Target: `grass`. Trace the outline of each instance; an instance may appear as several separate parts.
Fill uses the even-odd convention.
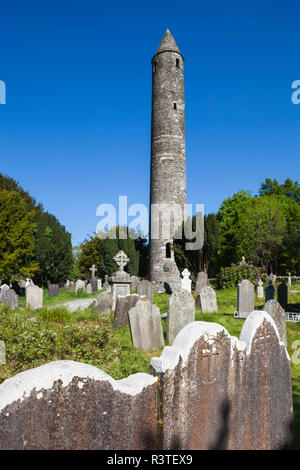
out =
[[[149,372],[151,357],[160,356],[162,350],[146,352],[132,348],[129,327],[112,329],[113,316],[100,317],[93,312],[91,307],[83,311],[79,310],[71,314],[64,307],[57,305],[68,301],[83,298],[95,298],[99,293],[88,295],[82,292],[77,293],[61,288],[58,297],[49,297],[48,292],[44,291],[44,308],[33,312],[25,307],[25,299],[20,297],[20,309],[11,313],[6,307],[0,307],[0,339],[5,341],[7,350],[7,365],[0,365],[0,383],[7,378],[21,371],[44,364],[53,360],[68,359],[85,362],[100,368],[117,380],[138,372]],[[201,321],[217,322],[224,326],[231,335],[239,337],[244,321],[233,317],[233,313],[236,309],[236,288],[216,291],[219,310],[216,314],[203,314],[196,308],[196,320]],[[300,365],[292,361],[291,366],[292,373],[296,447],[300,450]],[[300,340],[300,324],[287,322],[288,351],[291,358],[295,352],[292,347],[294,340]],[[169,294],[154,294],[154,302],[160,309],[161,314],[166,312]],[[294,293],[290,295],[289,299],[292,304],[300,306],[300,285],[293,285],[292,290],[298,289],[299,293]],[[255,298],[255,309],[261,309],[264,304],[264,299]],[[163,330],[166,331],[166,320],[162,320]]]

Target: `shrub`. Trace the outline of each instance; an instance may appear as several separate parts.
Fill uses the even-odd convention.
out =
[[[42,319],[46,321],[53,322],[64,323],[69,320],[70,320],[71,316],[70,312],[68,311],[67,307],[61,306],[49,308],[44,308],[39,312],[38,316]]]
[[[216,277],[215,284],[218,289],[234,287],[243,280],[246,279],[250,280],[253,284],[257,286],[259,280],[266,282],[268,278],[267,276],[266,267],[255,267],[251,261],[240,264],[233,264],[229,267],[222,268]]]

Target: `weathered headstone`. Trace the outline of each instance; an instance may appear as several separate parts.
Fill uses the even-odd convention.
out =
[[[103,289],[108,289],[110,286],[109,281],[108,283],[109,277],[110,276],[106,275],[104,277]]]
[[[115,310],[117,300],[119,296],[130,295],[130,291],[131,279],[130,274],[125,271],[124,268],[130,260],[124,251],[120,250],[114,257],[113,259],[118,266],[118,269],[111,278],[112,286],[111,292],[113,299],[113,310]]]
[[[38,286],[33,285],[29,285],[26,289],[26,308],[29,307],[34,310],[35,309],[42,308],[43,306],[43,289],[38,287]]]
[[[93,310],[97,311],[99,314],[104,315],[110,315],[112,311],[113,301],[111,293],[107,292],[102,292],[97,298],[93,306]]]
[[[135,276],[132,276],[131,279],[131,291],[137,291],[137,287],[139,283],[139,279]]]
[[[197,275],[196,283],[196,287],[195,291],[197,295],[200,294],[201,290],[208,285],[208,278],[207,273],[203,272],[199,272]]]
[[[11,288],[6,284],[4,284],[0,286],[0,300],[2,299],[2,295]]]
[[[277,327],[279,333],[280,339],[285,345],[287,347],[286,327],[285,314],[284,310],[281,306],[280,303],[273,299],[270,299],[264,306],[263,310],[265,311],[271,316],[275,323]]]
[[[260,298],[264,298],[264,292],[263,283],[261,279],[258,281],[257,292],[257,297]]]
[[[254,285],[248,280],[244,280],[238,284],[237,291],[237,312],[236,316],[242,318],[246,318],[254,309]]]
[[[85,291],[85,281],[81,280],[77,280],[75,286],[75,293],[78,294],[76,293],[80,290]]]
[[[277,288],[277,300],[283,309],[286,310],[288,303],[288,286],[284,283],[286,282],[283,282],[279,284]]]
[[[97,281],[97,287],[98,291],[102,289],[102,281],[103,280],[99,279]]]
[[[48,289],[48,295],[51,296],[58,296],[59,294],[59,285],[57,284],[49,284]]]
[[[148,299],[144,298],[139,300],[133,308],[129,310],[128,315],[132,342],[134,347],[145,350],[154,350],[159,349],[164,346],[164,339],[159,308],[151,304]]]
[[[4,341],[2,340],[0,340],[0,364],[4,365],[5,363],[6,365],[6,346]]]
[[[218,310],[217,303],[216,294],[213,288],[209,286],[205,286],[207,287],[202,288],[200,293],[197,297],[196,302],[197,307],[199,305],[201,309],[202,313],[210,313],[217,312]]]
[[[98,290],[98,282],[96,278],[91,278],[90,281],[91,288],[93,293],[97,292]]]
[[[187,290],[187,291],[191,293],[191,287],[192,281],[190,278],[190,272],[187,270],[189,269],[184,269],[182,273],[181,286],[182,288]]]
[[[128,313],[137,303],[141,298],[140,296],[136,294],[131,294],[133,295],[120,296],[118,297],[115,310],[113,323],[113,327],[122,327],[129,324],[128,319]]]
[[[3,293],[1,299],[2,303],[6,304],[10,306],[10,308],[14,310],[19,308],[19,303],[18,296],[14,290],[15,289],[8,289]]]
[[[270,300],[274,299],[275,289],[272,283],[272,280],[270,279],[268,284],[265,290],[265,303],[267,303],[269,299]]]
[[[88,285],[87,283],[86,290],[87,295],[88,294],[92,294],[93,290],[92,292],[92,287],[90,283]]]
[[[183,327],[195,320],[195,302],[193,296],[187,290],[183,289],[178,289],[172,294],[168,300],[167,332],[167,341],[171,344],[176,336]]]
[[[148,300],[149,300],[152,305],[153,301],[153,285],[150,281],[146,280],[141,280],[138,285],[137,288],[137,294],[141,296],[146,296]]]

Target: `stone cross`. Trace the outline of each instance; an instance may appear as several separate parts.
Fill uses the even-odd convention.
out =
[[[119,271],[124,271],[124,267],[127,265],[130,260],[124,252],[125,251],[120,250],[115,256],[113,259],[115,261],[119,268]]]
[[[91,268],[88,269],[92,272],[92,278],[95,278],[95,273],[97,270],[97,269],[94,264],[93,264]]]

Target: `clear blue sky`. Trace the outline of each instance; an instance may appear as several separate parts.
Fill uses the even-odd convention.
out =
[[[0,56],[0,78],[7,84],[7,105],[0,105],[0,171],[14,178],[64,224],[72,234],[73,244],[77,244],[97,227],[96,207],[101,203],[116,203],[119,195],[127,195],[129,203],[149,203],[151,91],[151,60],[168,26],[171,31],[185,59],[187,166],[188,203],[205,203],[206,213],[217,211],[222,201],[240,189],[247,189],[256,193],[261,182],[267,177],[300,179],[300,106],[291,103],[291,83],[300,78],[299,57],[300,5],[298,1],[235,1],[127,1],[103,2],[99,0],[12,1],[1,3]]]

